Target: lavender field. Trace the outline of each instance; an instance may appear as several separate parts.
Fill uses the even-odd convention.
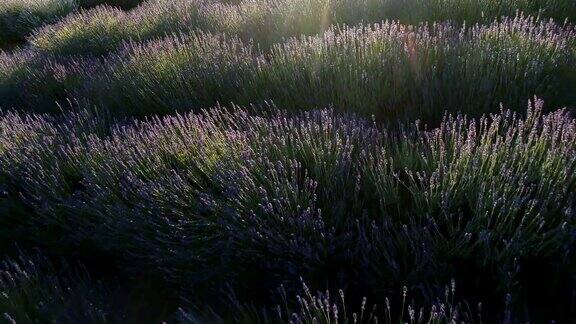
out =
[[[0,323],[324,323],[573,323],[576,316],[576,1],[567,0],[0,0]]]

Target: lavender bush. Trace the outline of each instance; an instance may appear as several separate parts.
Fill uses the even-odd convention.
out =
[[[41,51],[47,53],[72,56],[85,55],[101,55],[116,50],[124,41],[135,40],[143,41],[163,36],[169,33],[185,30],[196,29],[208,26],[200,16],[201,9],[203,8],[203,1],[179,0],[175,1],[161,0],[156,0],[145,3],[130,11],[126,12],[114,7],[102,6],[88,10],[83,10],[56,23],[37,30],[30,40],[31,45]]]
[[[125,10],[131,9],[146,1],[146,0],[76,0],[80,8],[90,8],[95,7],[101,5],[107,5],[121,8]]]
[[[18,45],[24,42],[29,35],[35,30],[43,26],[55,23],[66,16],[80,8],[87,8],[105,4],[126,9],[137,5],[143,0],[5,0],[0,3],[0,47],[14,45]]]
[[[126,43],[120,51],[105,58],[86,58],[66,59],[56,56],[47,56],[30,50],[1,56],[0,90],[11,94],[1,97],[0,106],[40,112],[60,110],[55,103],[61,106],[73,98],[89,101],[119,115],[145,116],[149,114],[195,110],[220,103],[250,104],[272,101],[283,108],[296,109],[333,106],[337,111],[349,111],[381,120],[416,119],[434,123],[440,121],[443,110],[458,111],[475,115],[493,111],[501,103],[514,107],[522,106],[534,93],[559,106],[571,103],[574,90],[574,33],[569,25],[564,26],[530,17],[518,16],[485,26],[459,27],[446,23],[415,27],[395,23],[347,28],[333,27],[321,36],[296,38],[274,46],[270,52],[261,51],[250,42],[246,43],[236,37],[200,32],[189,35],[179,34],[155,41]]]
[[[0,107],[7,108],[17,108],[23,110],[39,112],[59,112],[64,107],[69,107],[68,102],[75,100],[71,94],[83,88],[89,77],[102,69],[102,61],[97,59],[72,60],[63,62],[52,57],[46,57],[34,51],[27,49],[10,52],[0,52]]]
[[[56,250],[87,242],[126,261],[125,267],[139,273],[148,268],[167,281],[195,291],[216,291],[224,282],[238,289],[277,285],[279,278],[291,285],[303,272],[311,283],[328,282],[337,287],[354,287],[379,295],[406,285],[430,292],[435,280],[448,281],[447,275],[461,282],[476,282],[485,289],[490,282],[490,294],[520,293],[534,283],[525,277],[532,261],[559,271],[570,269],[574,234],[576,122],[563,109],[543,116],[539,100],[521,118],[509,111],[479,119],[447,115],[439,128],[428,130],[412,125],[399,132],[382,131],[369,121],[328,111],[315,111],[291,115],[273,108],[262,116],[239,108],[230,112],[220,108],[201,113],[159,118],[106,129],[106,123],[79,113],[57,118],[6,113],[0,121],[0,185],[30,210],[23,221],[33,240],[36,234]]]
[[[114,111],[138,109],[128,114],[143,115],[174,110],[192,110],[218,103],[250,104],[272,100],[284,108],[298,110],[304,108],[332,106],[338,110],[355,112],[366,116],[375,115],[379,120],[412,119],[419,118],[426,121],[437,121],[445,110],[479,114],[491,111],[501,102],[519,107],[535,93],[564,105],[561,84],[572,74],[574,57],[570,50],[575,35],[570,29],[529,17],[519,17],[490,25],[460,29],[449,24],[415,27],[392,23],[343,29],[333,28],[321,36],[289,40],[274,47],[270,53],[262,53],[254,49],[252,44],[209,34],[196,34],[192,36],[177,36],[145,44],[129,44],[123,51],[107,60],[101,76],[90,75],[91,79],[75,96],[88,98]]]
[[[4,46],[24,41],[26,36],[33,30],[46,24],[54,23],[64,16],[73,11],[76,7],[76,2],[73,0],[5,0],[0,3],[0,46]]]
[[[414,24],[449,20],[459,23],[466,22],[470,25],[478,22],[487,23],[505,16],[514,16],[517,12],[554,19],[560,22],[576,19],[576,4],[567,0],[541,0],[537,1],[519,0],[501,2],[470,0],[431,1],[413,0],[408,1],[388,0],[384,1],[368,0],[362,1],[340,0],[336,1],[318,0],[250,0],[228,3],[210,0],[152,0],[126,14],[102,8],[79,13],[36,32],[30,41],[34,46],[44,51],[69,55],[102,54],[117,48],[123,40],[145,40],[172,33],[199,31],[221,32],[241,37],[245,41],[253,40],[263,48],[267,48],[287,37],[321,33],[333,25],[348,25],[378,23],[387,20],[399,20],[404,23]]]

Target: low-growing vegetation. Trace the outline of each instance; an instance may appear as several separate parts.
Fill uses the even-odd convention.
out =
[[[466,112],[477,116],[486,112],[494,112],[500,103],[513,107],[520,107],[535,94],[548,100],[551,105],[560,106],[569,103],[571,93],[575,93],[576,57],[572,51],[576,33],[568,26],[559,26],[551,22],[521,16],[485,26],[458,27],[448,24],[416,27],[393,23],[329,30],[321,36],[292,39],[273,47],[270,52],[262,52],[252,44],[221,34],[200,33],[172,36],[156,41],[126,44],[122,50],[104,59],[87,58],[65,61],[45,57],[24,52],[3,57],[5,73],[0,88],[13,95],[4,97],[4,106],[15,106],[37,111],[54,111],[54,101],[64,104],[72,98],[85,100],[121,115],[141,116],[178,111],[198,110],[205,107],[232,102],[245,105],[272,101],[286,109],[292,110],[327,107],[392,121],[399,118],[409,120],[439,121],[444,110]],[[14,60],[23,60],[24,64],[9,64]]]
[[[567,0],[146,0],[5,0],[0,7],[0,261],[0,323],[428,323],[472,323],[575,322],[576,224],[576,2]]]
[[[17,216],[19,225],[27,229],[28,239],[63,252],[71,245],[85,244],[126,261],[125,268],[141,273],[144,268],[187,291],[218,291],[223,283],[237,287],[267,287],[279,283],[277,277],[288,283],[304,274],[312,283],[327,281],[338,287],[353,287],[373,296],[398,289],[398,283],[431,291],[434,279],[490,284],[500,293],[517,292],[532,284],[524,278],[532,261],[551,272],[567,270],[573,242],[576,174],[576,122],[562,110],[542,117],[540,102],[522,119],[507,111],[475,121],[462,116],[447,116],[439,128],[430,130],[409,127],[397,134],[380,131],[362,118],[340,116],[330,111],[317,111],[291,116],[275,111],[261,117],[240,109],[229,113],[219,108],[199,115],[189,114],[107,129],[104,124],[80,114],[58,121],[42,116],[21,116],[10,113],[3,117],[0,151],[1,176],[9,197],[28,212]],[[469,269],[469,273],[455,271],[460,265]]]
[[[332,106],[338,110],[377,116],[380,120],[399,118],[432,120],[441,116],[443,110],[481,113],[491,111],[501,102],[518,107],[535,94],[547,98],[562,99],[556,91],[563,82],[561,73],[574,74],[574,59],[569,50],[574,34],[553,24],[535,21],[531,18],[520,18],[484,27],[464,29],[441,24],[430,27],[415,27],[392,23],[343,29],[332,29],[319,37],[294,39],[274,47],[270,54],[256,54],[252,45],[211,35],[201,34],[190,37],[175,37],[142,45],[132,45],[105,64],[110,70],[88,87],[91,92],[80,97],[91,97],[98,103],[118,111],[130,106],[139,110],[135,114],[163,113],[177,108],[188,110],[228,102],[246,104],[271,100],[286,109],[296,109]],[[155,93],[151,96],[141,96],[140,93]]]
[[[74,0],[5,0],[0,3],[0,46],[4,46],[12,44],[17,44],[23,41],[28,34],[33,30],[46,24],[54,23],[64,16],[71,12],[76,8],[76,4]]]
[[[0,47],[14,46],[22,43],[37,29],[47,25],[55,23],[67,15],[81,8],[89,8],[104,4],[126,9],[132,8],[142,2],[142,0],[3,0],[0,4]]]
[[[470,25],[480,22],[488,23],[506,16],[513,16],[520,12],[530,15],[556,19],[561,25],[566,19],[573,21],[576,17],[576,3],[569,0],[530,1],[526,0],[509,1],[475,0],[436,0],[432,1],[412,0],[407,1],[391,0],[339,0],[335,1],[321,0],[244,0],[234,4],[224,3],[212,0],[152,0],[127,13],[102,7],[72,15],[58,23],[38,30],[30,42],[41,51],[70,55],[101,55],[118,48],[123,41],[134,40],[142,41],[173,33],[187,33],[199,30],[237,35],[244,41],[252,40],[262,48],[268,48],[288,37],[322,33],[334,25],[347,25],[379,23],[388,20],[398,20],[403,23],[416,25],[423,22],[451,21],[458,24],[466,23]]]

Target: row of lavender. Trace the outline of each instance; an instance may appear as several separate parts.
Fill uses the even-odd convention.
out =
[[[467,293],[475,292],[488,299],[510,293],[509,303],[522,306],[524,293],[539,285],[541,277],[556,278],[538,293],[562,306],[575,286],[567,274],[573,273],[576,195],[576,121],[563,110],[542,116],[542,102],[536,102],[523,119],[509,111],[476,120],[461,116],[447,116],[439,128],[425,131],[416,125],[404,127],[400,133],[383,131],[367,120],[324,110],[290,115],[273,107],[264,115],[247,110],[215,108],[201,114],[185,114],[109,127],[106,118],[83,113],[54,117],[5,113],[0,120],[0,184],[3,190],[0,238],[9,241],[24,241],[57,254],[104,254],[122,264],[123,271],[156,276],[178,288],[182,295],[208,298],[228,286],[255,299],[283,283],[289,290],[297,285],[301,276],[316,287],[341,287],[352,293],[363,292],[383,305],[382,297],[406,287],[417,289],[423,298],[435,294],[437,287],[453,278],[468,285]]]
[[[246,43],[235,37],[200,32],[189,35],[177,35],[146,43],[129,42],[119,51],[104,58],[86,58],[64,59],[60,56],[47,56],[33,50],[0,55],[0,106],[20,108],[25,111],[55,111],[55,101],[66,107],[68,100],[75,99],[92,106],[100,106],[117,116],[134,115],[138,116],[194,110],[220,103],[245,105],[272,101],[285,109],[322,108],[332,106],[337,110],[353,112],[383,120],[402,118],[410,120],[438,121],[445,110],[477,114],[493,111],[501,102],[510,107],[520,107],[535,94],[557,107],[573,103],[576,81],[576,34],[571,25],[560,25],[530,17],[518,16],[485,26],[459,27],[446,23],[416,27],[390,23],[344,28],[333,27],[320,36],[292,39],[276,45],[269,51],[260,50],[250,42]]]
[[[244,41],[252,40],[263,48],[267,48],[287,37],[322,33],[333,25],[350,25],[378,23],[388,20],[398,20],[406,24],[418,24],[422,22],[437,22],[450,21],[461,24],[489,23],[504,16],[513,17],[519,10],[527,15],[540,16],[544,19],[552,18],[561,23],[567,20],[574,22],[576,18],[576,3],[570,0],[510,0],[504,1],[482,0],[278,0],[253,0],[231,1],[203,0],[151,0],[131,11],[125,12],[108,7],[102,7],[71,15],[56,24],[38,30],[30,39],[31,44],[43,51],[68,55],[103,54],[119,47],[122,42],[128,40],[141,41],[173,33],[188,33],[199,30],[237,35]]]
[[[104,4],[121,7],[127,9],[140,3],[143,0],[3,0],[0,4],[0,47],[22,44],[26,39],[26,37],[31,35],[35,29],[57,22],[62,18],[80,8],[89,8]]]

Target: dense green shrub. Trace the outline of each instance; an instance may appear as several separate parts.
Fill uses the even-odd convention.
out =
[[[3,0],[0,4],[0,47],[22,44],[26,39],[34,30],[43,26],[55,23],[79,8],[87,8],[105,4],[116,7],[127,9],[136,6],[144,0]]]
[[[202,1],[179,0],[175,1],[167,0],[155,0],[144,4],[128,12],[109,6],[101,6],[88,10],[82,10],[75,14],[69,16],[55,24],[47,26],[39,30],[32,36],[30,41],[33,46],[43,52],[70,56],[87,55],[100,55],[108,53],[118,48],[124,41],[135,40],[146,40],[182,30],[198,29],[204,26],[199,17],[199,12],[202,5]]]
[[[83,10],[73,15],[69,16],[55,24],[46,26],[38,30],[32,38],[31,43],[35,46],[51,53],[58,54],[62,47],[71,55],[81,54],[84,48],[89,48],[96,53],[109,50],[111,44],[119,43],[123,39],[127,38],[127,34],[123,25],[118,17],[123,17],[127,13],[117,8],[106,6],[102,6],[95,9],[86,11]],[[82,33],[82,37],[77,37],[77,32],[81,27]],[[50,30],[58,30],[58,33],[51,33]],[[66,43],[66,47],[62,46],[62,43]]]
[[[54,23],[72,11],[76,8],[76,2],[73,0],[5,0],[0,3],[0,46],[23,42],[28,35],[36,28],[40,27],[46,24]]]

